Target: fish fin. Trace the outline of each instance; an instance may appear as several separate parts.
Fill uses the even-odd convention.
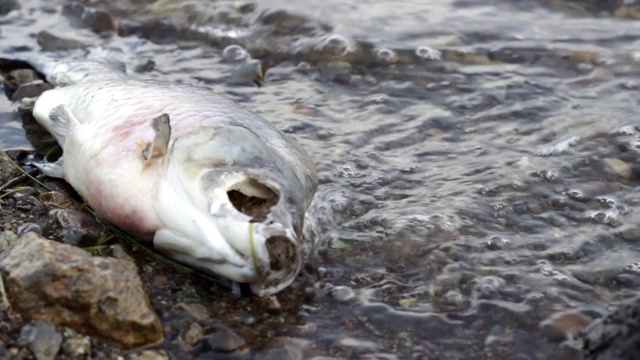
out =
[[[57,161],[53,162],[31,162],[27,164],[33,166],[45,175],[51,177],[64,179],[63,169],[63,165],[64,161],[63,157],[60,157]]]
[[[163,156],[167,153],[171,132],[170,120],[169,115],[166,113],[152,119],[152,127],[155,132],[154,138],[152,142],[148,143],[142,152],[143,157],[147,162],[155,158]]]
[[[61,104],[52,109],[49,114],[49,118],[52,130],[58,138],[64,140],[71,127],[75,125],[79,124],[78,119],[69,111],[65,105]]]

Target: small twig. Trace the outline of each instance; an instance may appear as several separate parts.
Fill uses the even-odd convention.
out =
[[[0,187],[0,193],[4,192],[16,186],[17,185],[30,179],[37,174],[39,170],[37,169],[33,169],[20,175],[8,181]]]

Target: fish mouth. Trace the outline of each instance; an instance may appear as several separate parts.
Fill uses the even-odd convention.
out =
[[[293,239],[284,235],[276,235],[268,238],[265,242],[265,246],[268,253],[268,264],[264,264],[261,259],[253,258],[257,274],[256,281],[249,283],[252,292],[257,296],[261,297],[275,294],[289,286],[295,279],[300,269],[301,263],[301,258],[298,243]]]

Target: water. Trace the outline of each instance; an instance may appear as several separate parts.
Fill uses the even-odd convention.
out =
[[[571,317],[601,317],[610,303],[636,294],[640,280],[638,268],[640,234],[638,208],[640,129],[637,115],[640,80],[640,23],[632,18],[640,7],[633,2],[607,8],[588,1],[452,1],[328,0],[317,2],[275,0],[243,3],[232,1],[148,1],[137,4],[126,1],[84,1],[115,15],[120,36],[95,34],[91,14],[77,3],[61,12],[62,1],[23,0],[22,9],[0,17],[0,53],[39,49],[33,35],[45,29],[57,35],[119,50],[114,53],[132,66],[154,61],[155,67],[148,76],[204,84],[244,104],[296,137],[316,160],[321,186],[307,228],[310,262],[323,270],[322,291],[299,312],[306,330],[279,334],[311,340],[317,354],[367,359],[422,358],[575,358],[569,338]],[[0,145],[5,148],[28,147],[9,102],[0,100]],[[258,58],[266,70],[262,87],[254,86]]]

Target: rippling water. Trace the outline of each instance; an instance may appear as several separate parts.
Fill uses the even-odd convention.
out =
[[[24,0],[21,9],[0,17],[0,53],[39,50],[34,34],[44,30],[93,45],[114,48],[113,54],[134,67],[152,60],[156,66],[148,75],[177,81],[202,83],[246,105],[297,138],[315,159],[322,184],[307,226],[310,261],[324,271],[323,290],[299,315],[315,329],[300,336],[312,340],[319,354],[371,359],[416,358],[576,358],[569,341],[576,323],[603,315],[609,303],[637,294],[640,229],[638,181],[640,177],[640,123],[637,118],[640,81],[640,23],[634,19],[640,12],[634,1],[615,6],[586,1],[454,1],[328,0],[315,2],[278,0],[241,3],[234,1],[92,1],[75,2]],[[9,101],[0,100],[0,144],[6,148],[27,146]],[[88,9],[105,9],[115,16],[119,35],[96,33],[95,13]],[[262,87],[254,86],[258,59],[266,70]]]

